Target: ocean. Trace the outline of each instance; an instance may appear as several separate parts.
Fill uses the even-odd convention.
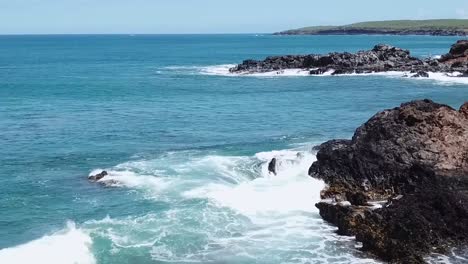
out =
[[[335,235],[336,228],[323,221],[314,205],[324,184],[307,176],[307,170],[316,157],[313,147],[332,138],[351,138],[355,129],[377,112],[410,100],[428,98],[457,108],[468,99],[468,79],[449,79],[435,73],[428,79],[410,79],[394,73],[369,75],[325,76],[305,76],[299,70],[251,76],[229,74],[228,67],[249,58],[258,59],[273,55],[319,53],[366,50],[379,43],[386,43],[408,49],[417,57],[437,56],[446,53],[457,37],[405,36],[281,36],[248,34],[244,35],[98,35],[0,36],[0,263],[99,264],[148,263],[379,263],[359,250],[360,245],[351,238]],[[110,172],[108,185],[88,182],[87,176],[104,170]],[[455,254],[452,256],[434,256],[433,263],[463,263],[468,258]],[[278,160],[278,176],[268,173],[268,162],[275,156]]]

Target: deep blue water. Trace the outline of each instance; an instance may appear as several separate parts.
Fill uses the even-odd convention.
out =
[[[321,183],[308,178],[305,172],[313,159],[312,146],[336,137],[350,138],[357,127],[379,110],[397,106],[404,101],[427,98],[456,107],[468,99],[468,82],[442,82],[434,79],[418,80],[385,76],[270,77],[230,76],[219,73],[226,64],[234,64],[248,58],[260,59],[272,55],[319,53],[368,49],[381,42],[410,49],[413,55],[422,57],[444,54],[457,38],[417,36],[275,36],[263,35],[121,35],[91,36],[0,36],[0,250],[0,263],[22,263],[18,256],[26,254],[58,263],[181,263],[190,262],[213,263],[324,263],[372,262],[354,248],[354,241],[334,235],[333,228],[322,222],[313,206]],[[111,187],[87,182],[91,170],[107,169],[118,183]],[[274,178],[265,173],[265,165],[272,156],[283,160],[280,175]]]

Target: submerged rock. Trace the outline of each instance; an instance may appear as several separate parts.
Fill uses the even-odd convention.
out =
[[[88,179],[88,180],[93,181],[98,181],[102,179],[103,178],[108,175],[107,171],[101,171],[103,172],[93,175],[89,176]]]
[[[427,72],[423,71],[419,71],[417,72],[413,75],[410,77],[416,78],[421,77],[428,78],[429,76],[429,74]]]
[[[449,106],[435,103],[429,100],[421,100],[403,104],[399,107],[378,113],[358,129],[351,140],[333,140],[322,144],[317,155],[317,161],[310,166],[309,175],[322,179],[330,186],[324,192],[327,197],[345,197],[353,204],[345,209],[338,204],[325,205],[321,203],[317,204],[323,218],[338,226],[342,234],[355,235],[358,241],[362,241],[364,250],[369,250],[385,260],[403,263],[422,263],[424,255],[432,251],[444,252],[451,246],[467,242],[468,238],[468,101],[457,111]],[[366,198],[389,200],[381,209],[365,208]],[[358,212],[360,218],[355,218]]]

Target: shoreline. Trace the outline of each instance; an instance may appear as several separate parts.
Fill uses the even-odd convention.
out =
[[[313,33],[299,32],[295,33],[281,32],[276,32],[271,35],[278,36],[421,36],[444,37],[464,37],[468,36],[468,33],[441,33],[423,32],[419,33],[415,32],[393,32],[389,33],[383,32],[368,32],[364,31],[360,32],[348,32],[335,31],[331,32],[325,32]]]
[[[429,77],[428,72],[438,72],[456,75],[452,77],[468,77],[468,40],[460,40],[451,46],[450,52],[439,57],[432,57],[423,59],[411,56],[411,51],[385,44],[379,44],[375,46],[371,50],[361,51],[355,53],[343,52],[333,52],[326,54],[292,55],[276,56],[267,57],[263,60],[256,60],[248,59],[234,67],[230,68],[228,72],[240,74],[256,74],[268,72],[277,72],[295,69],[300,69],[304,71],[308,71],[310,75],[320,75],[331,72],[331,75],[338,75],[359,73],[394,72],[410,72],[412,77]]]

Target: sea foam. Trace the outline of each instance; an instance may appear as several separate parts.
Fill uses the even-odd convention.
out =
[[[0,263],[5,264],[36,263],[59,264],[94,264],[96,261],[91,251],[92,241],[91,237],[82,230],[77,228],[73,222],[69,222],[65,229],[51,235],[47,235],[43,237],[18,246],[0,250]]]
[[[242,76],[247,77],[303,77],[307,76],[310,77],[325,77],[329,76],[340,77],[379,76],[393,78],[399,78],[408,80],[429,81],[434,81],[439,84],[443,85],[458,84],[468,84],[468,77],[457,77],[462,73],[451,73],[429,72],[429,78],[421,77],[415,78],[407,77],[413,75],[409,72],[394,71],[365,73],[357,73],[333,75],[334,70],[331,69],[323,74],[315,75],[310,75],[308,69],[288,69],[256,73],[243,72],[235,73],[230,72],[229,69],[235,66],[234,64],[222,64],[224,65],[202,66],[189,66],[185,67],[181,66],[173,67],[166,67],[167,69],[178,70],[182,70],[187,73],[195,74],[220,76],[233,77],[238,77]]]
[[[314,201],[320,200],[320,191],[324,186],[322,182],[308,177],[307,172],[308,167],[315,159],[315,155],[308,152],[292,151],[282,151],[262,152],[254,156],[262,162],[261,171],[262,176],[250,181],[243,182],[235,185],[217,184],[209,184],[184,193],[188,197],[208,198],[216,204],[223,207],[228,207],[254,219],[258,219],[257,216],[265,216],[283,214],[299,211],[312,213],[317,211],[314,205]],[[277,158],[277,176],[268,172],[268,162],[273,158]]]

